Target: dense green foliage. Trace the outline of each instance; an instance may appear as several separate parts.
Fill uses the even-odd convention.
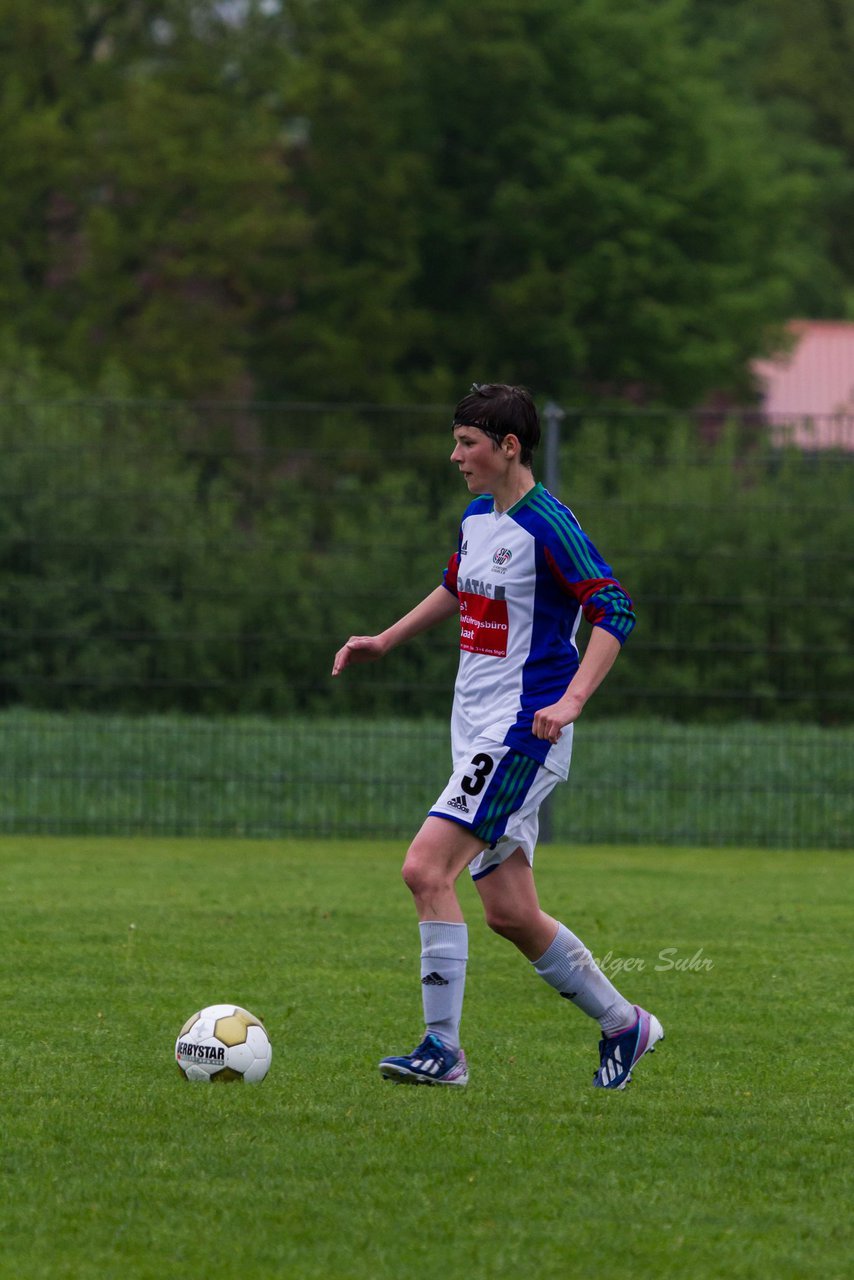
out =
[[[417,927],[398,874],[400,847],[382,843],[5,839],[0,844],[5,1025],[0,1178],[0,1273],[15,1280],[158,1280],[165,1275],[215,1275],[221,1280],[377,1280],[436,1273],[473,1280],[586,1280],[602,1269],[603,1248],[630,1233],[633,1274],[695,1280],[841,1278],[851,1272],[850,1169],[836,1056],[817,1051],[839,1011],[838,984],[816,981],[816,970],[840,974],[848,960],[853,865],[847,854],[558,847],[537,853],[542,903],[578,932],[621,990],[659,1015],[667,1038],[620,1096],[591,1088],[599,1028],[537,978],[510,944],[488,933],[470,884],[460,886],[470,925],[470,960],[462,1031],[472,1078],[467,1090],[409,1089],[379,1080],[378,1057],[411,1050],[421,1032]],[[172,1056],[177,1031],[192,1011],[213,1000],[237,1000],[264,1018],[273,1042],[273,1065],[263,1084],[214,1086],[182,1082]],[[781,1061],[781,1006],[797,1009]]]
[[[820,83],[826,68],[845,87],[840,54],[825,62],[820,51],[830,40],[830,0],[806,60],[793,61],[802,36],[793,0],[778,21],[763,0],[737,6],[698,0],[499,0],[388,4],[375,0],[241,0],[140,0],[129,6],[105,0],[0,0],[0,144],[4,157],[4,199],[0,213],[0,313],[15,338],[91,391],[118,362],[138,395],[389,400],[452,399],[467,378],[504,377],[575,402],[627,390],[671,403],[697,403],[710,388],[745,389],[745,366],[794,312],[838,309],[854,272],[846,239],[852,174],[850,88],[839,97]],[[719,37],[725,11],[729,44]]]
[[[848,678],[850,611],[846,600],[854,585],[851,555],[851,458],[845,455],[806,455],[795,448],[772,450],[733,424],[713,444],[698,443],[695,423],[663,418],[643,429],[629,419],[593,419],[583,426],[568,451],[567,498],[582,520],[604,543],[636,601],[641,621],[625,652],[615,696],[632,706],[646,705],[669,714],[691,714],[691,708],[715,719],[741,715],[806,717],[831,723],[850,719],[853,710]]]
[[[686,12],[700,47],[715,49],[730,92],[757,105],[772,128],[770,140],[787,172],[812,174],[811,195],[804,191],[810,210],[810,220],[821,250],[816,275],[802,280],[797,295],[801,315],[854,318],[854,242],[850,234],[854,212],[854,7],[845,0],[732,0],[691,0]]]
[[[284,195],[289,178],[280,123],[263,90],[268,77],[252,23],[245,29],[236,51],[228,25],[215,18],[215,4],[149,3],[49,3],[32,6],[17,0],[0,0],[0,50],[5,197],[0,215],[0,307],[19,341],[36,347],[90,389],[109,363],[122,362],[139,391],[186,395],[227,388],[237,394],[248,374],[245,351],[252,329],[265,325],[270,308],[293,286],[293,250],[302,240],[305,217],[297,201]]]
[[[375,666],[330,682],[331,656],[348,635],[380,631],[430,590],[453,551],[466,494],[448,459],[448,439],[435,425],[443,411],[345,414],[318,409],[210,410],[201,422],[180,406],[31,399],[35,388],[60,396],[66,384],[22,363],[0,410],[3,500],[0,504],[0,602],[4,616],[0,682],[3,703],[121,710],[249,711],[324,710],[429,713],[446,700],[457,659],[453,627],[421,637]],[[690,718],[784,717],[836,723],[851,719],[843,674],[848,652],[850,458],[767,447],[733,429],[705,444],[691,421],[666,416],[638,420],[621,416],[566,421],[561,492],[635,599],[640,622],[601,697],[613,715],[630,710]]]
[[[134,0],[0,0],[0,136],[5,178],[0,217],[0,599],[3,609],[0,699],[7,704],[265,712],[329,706],[328,657],[345,635],[381,627],[435,582],[464,502],[434,428],[470,377],[520,380],[566,404],[699,403],[710,389],[746,392],[745,367],[793,313],[844,314],[854,275],[848,230],[854,209],[854,113],[850,78],[851,12],[832,0],[805,9],[794,0],[500,0],[385,3],[381,0]],[[616,710],[848,719],[843,694],[847,470],[838,456],[812,459],[726,436],[704,444],[688,421],[591,414],[567,420],[563,492],[636,598],[642,622],[607,692]],[[451,679],[454,649],[427,639],[340,690],[341,705],[425,712]],[[298,402],[433,405],[402,414],[299,408]]]

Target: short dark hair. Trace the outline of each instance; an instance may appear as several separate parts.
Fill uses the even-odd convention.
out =
[[[534,451],[540,440],[539,416],[530,393],[525,387],[503,384],[474,384],[469,393],[457,405],[454,412],[453,426],[476,426],[498,443],[508,434],[512,433],[519,439],[521,447],[520,460],[523,465],[530,467]]]

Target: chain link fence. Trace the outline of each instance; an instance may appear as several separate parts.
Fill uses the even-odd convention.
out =
[[[450,408],[304,405],[210,406],[135,402],[1,403],[0,624],[0,828],[11,832],[407,836],[445,783],[449,758],[447,720],[457,656],[453,624],[421,637],[380,664],[330,681],[331,655],[349,634],[378,631],[432,589],[453,549],[467,494],[449,460]],[[786,446],[786,423],[765,424],[750,413],[723,418],[550,407],[541,476],[574,511],[635,599],[640,625],[578,726],[571,778],[548,809],[549,836],[560,841],[851,847],[852,840],[851,556],[852,423],[837,422],[836,448],[811,448]]]

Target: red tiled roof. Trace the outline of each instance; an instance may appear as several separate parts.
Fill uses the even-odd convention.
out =
[[[854,322],[797,320],[789,323],[788,330],[793,340],[792,348],[777,358],[754,361],[752,370],[763,390],[762,411],[772,424],[776,436],[805,448],[841,447],[854,450]]]

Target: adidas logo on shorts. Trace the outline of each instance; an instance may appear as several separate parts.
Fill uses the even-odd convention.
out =
[[[461,795],[453,799],[447,800],[447,806],[467,814],[470,812],[469,810],[464,796]]]

